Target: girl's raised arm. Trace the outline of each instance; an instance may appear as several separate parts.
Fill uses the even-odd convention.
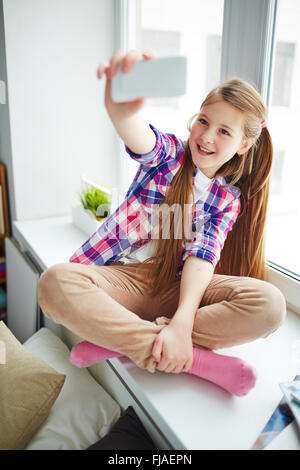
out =
[[[102,64],[98,67],[97,72],[98,79],[101,79],[104,75],[106,76],[105,99],[105,106],[116,130],[123,141],[132,152],[141,155],[148,153],[154,148],[156,141],[155,135],[149,126],[148,122],[143,119],[138,113],[144,104],[145,98],[142,97],[130,102],[122,103],[113,102],[111,96],[111,81],[120,68],[122,73],[128,73],[134,65],[136,61],[142,58],[145,60],[150,60],[154,57],[152,53],[145,53],[141,55],[136,51],[131,51],[124,56],[120,51],[116,51],[111,58],[108,67]]]

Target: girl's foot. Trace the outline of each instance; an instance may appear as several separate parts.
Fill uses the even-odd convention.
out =
[[[256,380],[256,373],[254,368],[239,358],[217,354],[214,351],[193,347],[193,357],[194,357],[192,366],[187,373],[199,376],[218,385],[233,394],[240,397],[245,395],[255,386]]]
[[[123,356],[123,354],[116,352],[94,344],[87,341],[83,341],[72,348],[70,356],[70,362],[80,368],[88,367],[98,362],[112,358],[117,357]]]
[[[212,382],[238,397],[245,396],[255,385],[256,381],[255,369],[239,358],[217,354],[214,351],[193,347],[193,363],[191,369],[186,373],[194,375]],[[73,347],[70,357],[70,362],[78,367],[88,367],[98,362],[116,357],[122,357],[123,354],[98,346],[87,341],[84,341]]]

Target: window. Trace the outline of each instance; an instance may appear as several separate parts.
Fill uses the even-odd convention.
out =
[[[222,39],[221,35],[211,34],[207,35],[206,56],[206,89],[209,90],[214,86],[220,81],[221,57],[221,51]]]
[[[136,40],[140,50],[153,50],[157,56],[172,55],[185,55],[188,59],[187,94],[183,97],[176,98],[178,109],[175,113],[169,107],[169,100],[161,101],[153,100],[148,103],[147,116],[151,113],[152,120],[164,131],[176,132],[183,137],[187,137],[186,123],[189,117],[198,111],[201,100],[207,92],[219,82],[220,77],[220,47],[222,31],[223,11],[223,0],[214,0],[210,2],[203,0],[189,0],[189,8],[180,0],[141,0],[138,2]],[[199,22],[205,10],[205,22]],[[213,79],[208,84],[208,77]],[[219,54],[215,53],[219,48]]]
[[[274,147],[274,161],[272,172],[269,208],[268,212],[266,254],[268,262],[266,268],[267,278],[284,292],[287,302],[296,309],[300,309],[299,293],[300,255],[297,240],[300,229],[300,214],[297,193],[299,166],[297,134],[299,118],[300,84],[300,4],[299,0],[270,0],[252,2],[241,0],[189,0],[188,5],[180,0],[115,0],[120,7],[118,19],[121,25],[119,44],[126,50],[133,48],[154,50],[159,55],[179,53],[188,57],[188,87],[186,96],[168,100],[149,100],[145,116],[165,132],[173,132],[184,139],[188,134],[186,127],[187,119],[198,110],[201,102],[206,93],[219,82],[234,77],[244,78],[257,86],[269,107],[268,126],[272,135]],[[120,163],[120,181],[125,193],[137,169],[137,164],[129,159],[122,158]]]
[[[138,50],[146,51],[147,50],[151,50],[155,51],[157,57],[172,56],[176,56],[180,55],[181,33],[178,31],[170,31],[147,29],[141,29],[139,35],[137,32],[137,41],[139,37],[140,43]],[[171,97],[167,99],[157,99],[153,101],[149,101],[150,106],[162,107],[166,107],[178,109],[179,108],[180,98],[178,97]]]
[[[300,230],[300,220],[299,197],[298,192],[300,167],[299,150],[300,92],[299,84],[300,80],[300,2],[296,0],[278,0],[278,6],[275,43],[275,57],[271,90],[271,101],[269,109],[269,126],[274,146],[274,164],[272,172],[271,189],[269,211],[267,226],[267,241],[266,252],[268,260],[296,275],[300,277],[300,251],[298,243]]]
[[[140,29],[140,35],[141,49],[146,50],[154,49],[158,56],[163,56],[176,55],[180,54],[180,49],[181,35],[179,31],[167,31],[155,29]]]
[[[173,133],[184,140],[188,137],[187,124],[188,119],[199,110],[202,101],[210,90],[220,82],[222,25],[223,21],[223,0],[189,0],[189,7],[181,0],[137,0],[135,9],[136,21],[136,34],[135,47],[139,50],[153,50],[158,57],[170,55],[182,55],[187,56],[188,62],[187,85],[187,92],[185,96],[165,99],[148,100],[144,110],[144,114],[150,122],[164,132]],[[137,170],[137,162],[129,161],[128,166],[128,185]],[[205,21],[201,20],[205,13]]]
[[[1,80],[0,81],[0,104],[6,104],[6,89],[5,82]]]
[[[293,69],[295,56],[295,43],[278,42],[276,48],[275,66],[274,75],[274,81],[272,101],[272,106],[284,106],[288,107],[290,105],[291,87],[293,73]]]
[[[274,159],[272,168],[271,183],[271,193],[272,195],[279,194],[280,196],[280,192],[282,189],[282,179],[284,163],[284,152],[274,152]]]

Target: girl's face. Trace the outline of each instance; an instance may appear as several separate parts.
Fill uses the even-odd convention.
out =
[[[244,117],[241,111],[235,108],[230,104],[222,100],[209,104],[202,107],[196,121],[193,125],[190,133],[189,144],[193,162],[208,178],[213,178],[220,167],[237,153],[241,155],[245,153],[252,145],[253,141],[244,139],[243,129],[244,127]]]

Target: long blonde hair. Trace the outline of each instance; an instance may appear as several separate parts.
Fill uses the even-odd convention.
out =
[[[228,178],[230,182],[222,187],[237,185],[241,191],[241,210],[232,229],[228,234],[222,250],[219,261],[215,268],[214,273],[240,276],[248,276],[264,280],[265,256],[265,226],[269,196],[270,174],[273,158],[273,148],[270,134],[267,128],[261,125],[266,118],[266,108],[258,91],[249,83],[240,79],[232,79],[217,87],[211,91],[202,103],[201,108],[205,105],[221,100],[229,103],[234,107],[242,112],[244,116],[244,139],[253,139],[254,143],[248,151],[242,155],[236,154],[219,169],[216,175]],[[180,262],[183,251],[181,239],[173,237],[177,229],[174,225],[174,216],[171,212],[170,223],[170,237],[166,239],[158,237],[155,256],[147,259],[141,264],[150,263],[152,268],[149,284],[152,295],[164,292],[170,287],[176,278],[176,272]],[[193,191],[193,179],[194,168],[188,139],[185,144],[183,161],[172,181],[168,191],[162,202],[170,207],[177,203],[182,209],[183,215],[185,205],[190,203],[190,196]],[[190,131],[192,121],[188,124]],[[183,216],[180,223],[184,223]]]

